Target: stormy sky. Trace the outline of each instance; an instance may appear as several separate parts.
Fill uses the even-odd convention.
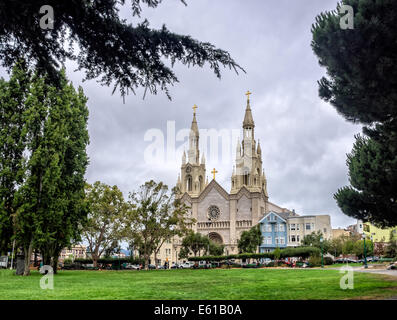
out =
[[[66,66],[69,78],[75,86],[81,85],[89,99],[90,118],[89,122],[90,144],[88,148],[90,163],[86,176],[88,182],[101,181],[112,185],[116,184],[126,195],[149,179],[162,180],[170,186],[175,185],[179,171],[184,141],[175,141],[176,155],[169,151],[161,157],[161,153],[149,161],[145,154],[153,145],[153,141],[144,141],[153,134],[163,134],[165,147],[174,141],[172,130],[167,133],[167,126],[183,135],[190,126],[192,118],[192,105],[197,104],[197,118],[199,128],[228,132],[234,132],[241,129],[246,102],[245,91],[251,90],[251,104],[255,125],[255,138],[261,142],[263,165],[268,181],[269,201],[294,210],[299,214],[330,214],[333,227],[343,227],[356,221],[340,212],[333,197],[338,188],[348,184],[346,154],[351,150],[355,135],[361,131],[361,127],[347,122],[332,107],[319,98],[317,81],[325,74],[325,70],[319,66],[310,46],[311,38],[310,28],[318,13],[336,8],[337,0],[251,0],[247,1],[237,0],[188,0],[187,8],[179,0],[167,0],[156,9],[144,8],[142,19],[147,18],[152,28],[159,28],[164,24],[173,32],[189,35],[198,40],[208,42],[229,52],[236,61],[246,70],[246,74],[224,69],[220,81],[209,68],[192,68],[179,64],[174,67],[180,82],[170,89],[172,102],[161,91],[157,96],[147,95],[143,100],[143,90],[138,90],[136,96],[128,95],[124,101],[117,93],[112,96],[112,88],[102,87],[94,80],[82,83],[83,73],[75,72],[76,64],[67,62]],[[228,154],[223,153],[221,158],[207,156],[207,176],[211,178],[210,172],[214,167],[218,170],[217,181],[230,192],[230,179],[235,156],[234,141]],[[133,18],[128,6],[121,10],[124,18],[133,23],[140,20]],[[3,70],[0,75],[7,77]]]

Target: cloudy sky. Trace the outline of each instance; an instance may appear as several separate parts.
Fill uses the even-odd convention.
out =
[[[245,92],[251,90],[251,105],[256,126],[255,135],[261,142],[264,169],[268,180],[268,190],[270,201],[287,208],[294,209],[300,214],[330,214],[333,227],[345,226],[355,222],[340,211],[333,198],[333,194],[338,188],[347,184],[346,154],[351,150],[355,134],[361,131],[360,127],[347,122],[329,105],[319,98],[317,82],[325,72],[320,66],[310,47],[311,37],[310,29],[316,15],[325,10],[333,10],[336,6],[337,0],[248,0],[202,0],[198,1],[188,0],[187,8],[177,0],[167,0],[156,9],[145,9],[141,18],[147,18],[153,28],[158,28],[165,24],[173,32],[190,35],[199,40],[209,42],[229,52],[232,56],[247,72],[238,74],[225,68],[221,81],[207,68],[189,68],[178,64],[175,69],[180,82],[171,88],[172,102],[162,92],[155,96],[147,95],[143,100],[143,90],[123,100],[118,94],[112,95],[112,88],[102,87],[95,81],[82,82],[83,74],[74,71],[76,65],[67,63],[68,75],[75,86],[81,85],[89,99],[90,118],[89,122],[90,144],[88,149],[90,164],[86,175],[88,182],[101,181],[112,185],[116,184],[126,195],[149,179],[162,180],[171,186],[175,185],[180,168],[183,141],[176,141],[176,156],[159,156],[152,162],[143,156],[153,142],[144,140],[152,134],[161,132],[165,140],[173,141],[172,132],[167,132],[167,120],[170,128],[174,122],[176,132],[190,127],[193,105],[198,104],[197,117],[199,128],[231,131],[241,129],[246,101]],[[207,156],[207,175],[214,166],[218,171],[217,180],[229,192],[234,155],[234,151],[218,160]],[[127,7],[121,12],[129,21],[134,22]]]

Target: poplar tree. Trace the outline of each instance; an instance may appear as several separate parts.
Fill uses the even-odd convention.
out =
[[[11,239],[13,235],[13,217],[15,214],[16,208],[14,203],[15,193],[18,187],[23,182],[23,153],[25,149],[25,133],[23,129],[24,121],[24,113],[26,109],[25,103],[30,84],[30,74],[27,70],[24,62],[20,62],[13,67],[9,81],[0,78],[0,254],[4,254],[10,250],[11,243]]]
[[[29,275],[29,263],[33,249],[37,249],[42,253],[44,264],[52,265],[56,271],[58,257],[61,249],[79,239],[80,226],[87,214],[86,205],[84,201],[84,176],[88,161],[86,153],[86,146],[88,142],[88,133],[87,129],[88,111],[85,98],[81,88],[76,92],[71,84],[68,84],[64,71],[59,74],[61,87],[48,85],[45,79],[37,74],[32,79],[25,103],[24,123],[23,130],[26,135],[24,178],[16,193],[15,233],[18,244],[22,247],[25,255],[25,275]]]

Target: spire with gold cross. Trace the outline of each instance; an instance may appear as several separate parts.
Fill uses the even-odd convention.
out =
[[[254,127],[254,123],[250,106],[250,96],[252,93],[248,90],[246,94],[245,94],[247,97],[247,103],[244,120],[243,123],[243,128],[248,127],[252,128]]]

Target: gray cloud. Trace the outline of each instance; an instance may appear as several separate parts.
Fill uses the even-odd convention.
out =
[[[247,89],[253,92],[251,103],[256,126],[255,135],[261,142],[265,172],[267,176],[270,201],[289,208],[295,208],[299,214],[331,214],[333,227],[344,226],[355,221],[341,213],[333,198],[333,193],[347,182],[346,153],[350,151],[354,140],[354,136],[361,128],[348,123],[329,105],[319,99],[317,81],[325,72],[320,66],[310,47],[311,37],[310,29],[316,15],[325,10],[333,10],[336,6],[336,0],[267,1],[259,0],[245,1],[215,0],[189,1],[187,8],[178,1],[166,1],[157,9],[145,9],[142,18],[148,18],[152,27],[158,28],[164,23],[172,31],[210,42],[228,51],[247,72],[237,75],[232,71],[224,70],[222,80],[218,80],[208,68],[190,68],[177,64],[175,70],[180,82],[171,88],[172,102],[163,94],[142,98],[144,90],[139,90],[137,96],[129,95],[125,102],[116,94],[111,96],[112,88],[101,87],[94,81],[82,82],[82,74],[73,72],[75,64],[67,63],[68,75],[75,85],[82,85],[89,100],[90,115],[89,126],[91,142],[88,150],[91,162],[87,174],[88,182],[100,180],[109,184],[116,184],[127,194],[148,179],[162,180],[171,186],[175,184],[181,163],[179,156],[173,163],[163,163],[164,159],[159,159],[158,163],[149,165],[144,162],[144,150],[150,143],[144,141],[145,131],[156,127],[165,133],[167,120],[176,121],[176,131],[190,126],[193,103],[199,106],[197,117],[199,128],[214,129],[240,129],[242,123],[246,99],[244,95]],[[228,164],[207,161],[207,174],[215,166],[219,172],[218,181],[229,191],[234,153]],[[132,22],[130,12],[127,7],[122,9],[123,16]]]

